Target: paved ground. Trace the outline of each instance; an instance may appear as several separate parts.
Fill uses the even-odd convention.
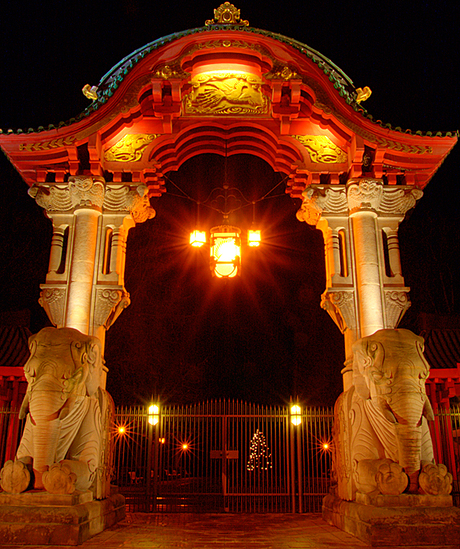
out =
[[[352,536],[330,526],[318,515],[274,514],[171,514],[167,515],[157,514],[136,514],[128,514],[125,520],[82,544],[81,549],[195,549],[216,549],[220,548],[233,549],[330,549],[367,547],[366,545]],[[23,549],[44,549],[44,546],[28,546]],[[3,546],[2,549],[9,549],[14,546]],[[47,546],[55,549],[59,546]]]
[[[129,514],[125,520],[89,540],[79,547],[85,549],[214,549],[222,548],[231,549],[332,549],[369,547],[354,537],[326,523],[319,514],[300,515],[294,514],[173,514],[166,515],[155,514]],[[63,546],[29,546],[23,549],[42,549],[46,547],[56,549]],[[2,549],[18,549],[18,546],[2,546]]]

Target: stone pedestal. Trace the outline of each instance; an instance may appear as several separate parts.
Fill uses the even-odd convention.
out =
[[[372,497],[358,493],[357,501],[351,502],[343,500],[333,495],[326,496],[323,501],[323,518],[329,523],[355,536],[373,547],[387,548],[402,547],[435,547],[439,549],[458,549],[460,537],[460,509],[452,506],[452,496],[433,496],[410,494],[403,494],[399,496],[384,496],[380,495]]]
[[[0,545],[78,545],[124,518],[125,514],[125,498],[114,489],[109,497],[103,500],[93,500],[93,495],[91,491],[79,492],[69,495],[56,495],[45,492],[28,492],[16,495],[0,493]]]

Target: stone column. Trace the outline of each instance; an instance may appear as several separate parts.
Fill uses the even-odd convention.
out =
[[[422,195],[421,189],[409,186],[384,185],[382,180],[370,178],[350,179],[347,185],[309,185],[303,194],[303,204],[296,217],[316,227],[323,232],[325,247],[326,289],[322,296],[321,307],[326,310],[344,335],[345,345],[345,359],[343,373],[345,391],[352,385],[352,345],[357,339],[371,334],[383,328],[395,328],[410,304],[408,296],[409,288],[405,287],[401,271],[397,233],[399,225],[407,211],[413,207]]]
[[[104,179],[87,176],[72,176],[67,183],[44,183],[31,188],[29,194],[36,199],[37,203],[46,210],[46,214],[53,221],[53,235],[49,267],[46,282],[42,287],[40,302],[45,309],[52,323],[58,327],[72,327],[88,335],[89,330],[89,320],[91,312],[91,299],[98,226],[105,194]]]
[[[89,323],[91,311],[91,300],[97,240],[98,219],[102,212],[95,210],[83,208],[75,212],[74,238],[70,271],[65,322],[65,326],[74,328],[85,334],[89,334]]]
[[[364,179],[356,181],[352,180],[348,185],[347,194],[351,223],[354,252],[354,260],[356,275],[356,288],[358,299],[358,318],[361,338],[383,329],[385,324],[382,301],[383,287],[381,277],[381,258],[379,252],[379,246],[377,238],[377,216],[383,192],[383,182],[379,180]]]
[[[352,384],[351,364],[353,359],[352,345],[358,337],[357,333],[358,327],[357,323],[356,304],[355,277],[352,267],[352,248],[349,236],[349,225],[348,206],[345,185],[311,185],[303,192],[303,203],[301,208],[297,213],[297,218],[317,227],[323,234],[325,249],[326,289],[321,298],[321,306],[331,317],[344,336],[345,346],[345,356],[344,367],[342,371],[345,390]]]
[[[150,206],[147,195],[147,187],[136,183],[117,184],[107,183],[102,179],[89,176],[70,176],[68,183],[45,183],[32,187],[29,193],[45,211],[53,223],[53,236],[50,257],[49,271],[39,300],[53,324],[59,327],[72,327],[86,334],[97,336],[104,345],[106,331],[129,303],[129,296],[124,287],[124,274],[127,238],[129,229],[139,222],[143,222],[153,217],[156,213]]]

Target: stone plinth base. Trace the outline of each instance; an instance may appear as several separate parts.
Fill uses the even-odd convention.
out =
[[[423,495],[405,494],[398,496],[376,496],[372,498],[366,495],[358,494],[357,502],[349,502],[332,495],[326,496],[323,501],[323,518],[329,523],[355,536],[373,547],[431,547],[451,549],[458,549],[460,537],[460,509],[452,506],[452,498],[448,496],[436,497]]]
[[[0,493],[0,546],[7,545],[78,545],[109,527],[125,517],[125,506],[124,497],[113,490],[112,494],[104,500],[93,500],[92,491],[76,492],[70,495],[55,495],[44,492],[36,492],[32,491],[17,495]]]

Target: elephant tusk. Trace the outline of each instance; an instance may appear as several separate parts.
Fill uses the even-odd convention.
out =
[[[425,418],[430,421],[434,421],[435,418],[433,409],[427,395],[425,395],[425,401],[423,411],[422,413]]]

